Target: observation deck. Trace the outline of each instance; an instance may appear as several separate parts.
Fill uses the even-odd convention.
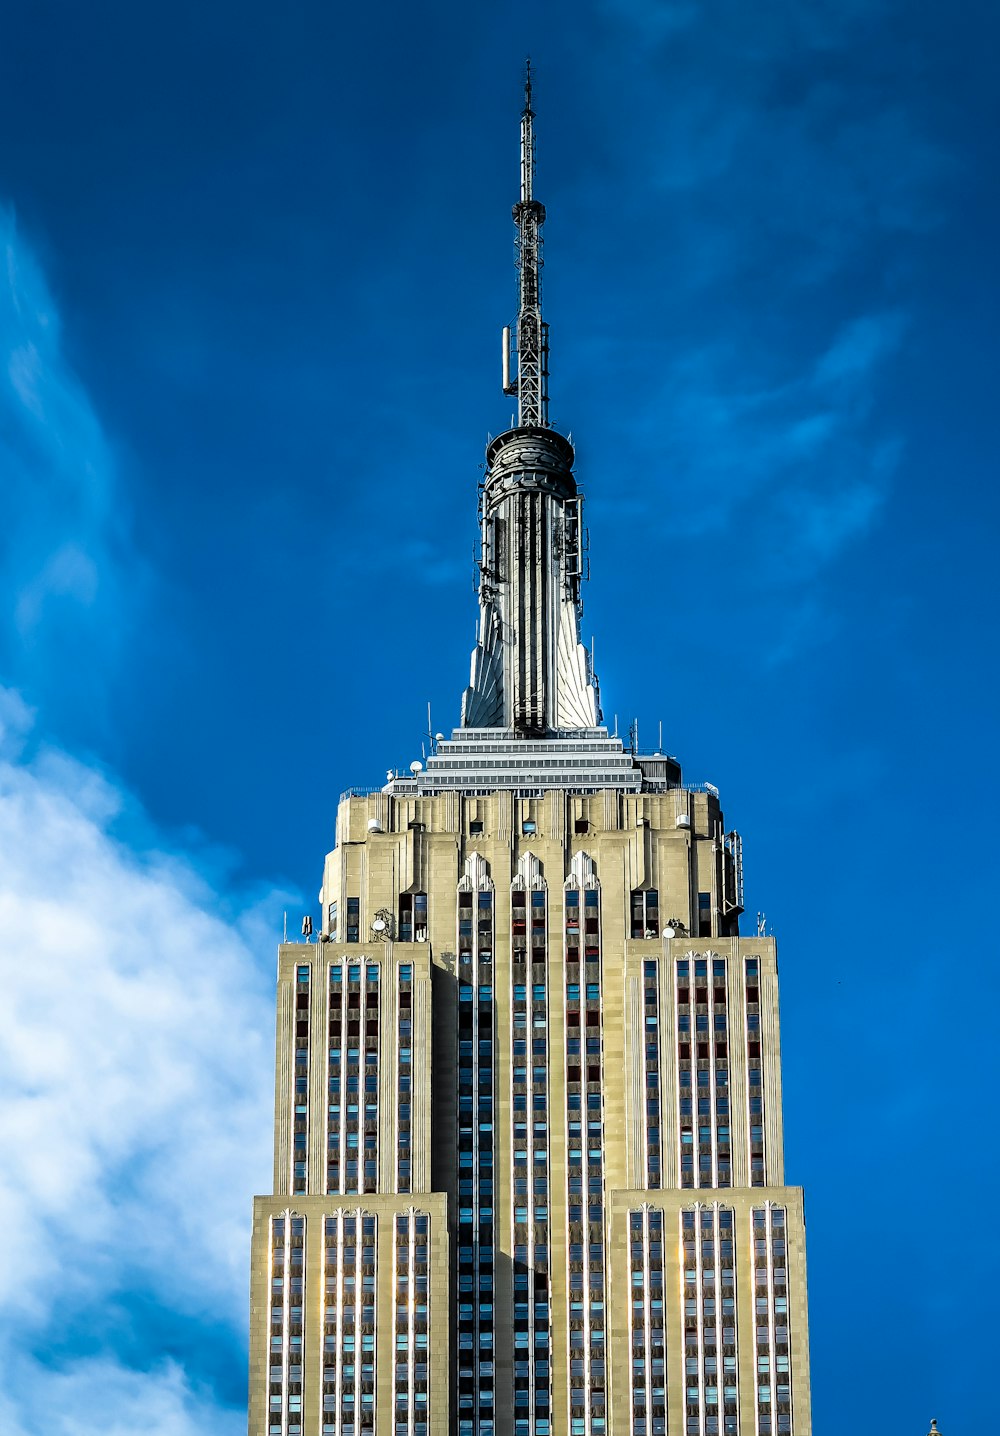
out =
[[[494,728],[462,728],[453,730],[451,739],[440,739],[422,770],[391,777],[381,790],[396,797],[437,795],[449,792],[479,795],[501,790],[515,791],[521,796],[535,796],[555,788],[583,794],[609,790],[624,792],[659,792],[682,786],[680,766],[676,758],[662,754],[637,754],[626,748],[622,739],[601,727],[552,732],[542,738]]]

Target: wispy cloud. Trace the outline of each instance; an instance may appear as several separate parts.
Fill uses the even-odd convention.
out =
[[[239,1363],[245,1337],[247,1253],[251,1194],[268,1184],[272,1003],[270,975],[254,955],[269,950],[281,898],[272,893],[236,894],[213,889],[191,860],[163,845],[134,851],[115,835],[116,820],[131,800],[100,774],[58,751],[32,744],[29,712],[16,694],[2,691],[0,709],[7,740],[0,754],[0,968],[4,999],[0,1015],[0,1220],[9,1236],[0,1284],[6,1342],[8,1430],[79,1435],[146,1430],[173,1436],[213,1429],[243,1394]],[[165,1329],[191,1356],[185,1368],[164,1366],[159,1347]],[[143,1329],[153,1304],[157,1335]]]
[[[798,6],[794,0],[773,0],[749,13],[735,0],[598,0],[598,8],[617,20],[630,24],[651,39],[696,26],[701,22],[714,27],[739,28],[741,20],[749,33],[756,35],[756,47],[768,46],[776,33],[803,46],[824,49],[842,38],[848,24],[860,17],[871,17],[886,10],[885,0],[817,0],[809,7]]]
[[[666,257],[687,290],[767,274],[783,289],[826,282],[878,241],[924,231],[942,218],[940,183],[955,172],[955,160],[927,130],[914,102],[924,91],[916,74],[907,83],[908,54],[896,53],[896,82],[887,93],[885,70],[875,59],[884,45],[882,6],[867,4],[794,5],[780,0],[757,8],[733,3],[694,6],[650,3],[645,0],[606,0],[602,7],[613,22],[602,61],[602,103],[625,107],[637,142],[615,157],[617,173],[628,172],[615,206],[629,228],[661,226]]]
[[[141,600],[143,570],[129,544],[126,501],[116,481],[115,458],[90,399],[66,357],[59,315],[45,278],[10,209],[0,206],[0,461],[3,482],[0,486],[0,606],[5,616],[0,626],[0,656],[9,675],[40,697],[56,693],[98,705],[106,665],[118,652]]]
[[[670,365],[659,351],[665,374],[654,386],[648,377],[658,369],[642,351],[621,351],[621,365],[635,364],[637,402],[618,431],[605,436],[606,449],[591,449],[587,462],[601,474],[622,471],[643,476],[623,497],[596,484],[589,511],[600,530],[640,540],[654,564],[673,554],[672,565],[689,574],[722,581],[714,601],[732,618],[734,598],[740,612],[743,651],[756,662],[775,669],[832,640],[840,630],[841,610],[833,568],[878,528],[892,493],[895,476],[906,455],[905,430],[885,416],[880,400],[907,330],[908,316],[898,308],[861,315],[833,328],[812,351],[778,359],[764,345],[748,353],[742,344],[719,342],[688,353]]]
[[[590,86],[607,116],[599,141],[608,151],[611,222],[596,234],[588,265],[606,301],[594,308],[590,345],[576,347],[574,406],[584,411],[603,402],[622,422],[590,449],[592,514],[634,530],[637,507],[646,509],[645,533],[654,541],[711,539],[717,543],[731,583],[762,596],[780,593],[791,613],[773,643],[775,656],[830,634],[837,620],[816,580],[879,523],[907,448],[905,418],[885,405],[904,334],[919,328],[919,245],[946,213],[957,164],[928,125],[917,54],[898,52],[887,75],[883,48],[895,1],[835,0],[805,6],[782,0],[751,8],[732,0],[702,5],[655,0],[600,0],[608,38]],[[574,203],[586,224],[594,176],[580,171]],[[623,470],[643,477],[622,500],[603,477]],[[634,294],[633,268],[653,277],[640,299]]]
[[[660,515],[672,534],[694,538],[719,534],[736,524],[749,540],[766,544],[774,559],[769,576],[777,584],[805,581],[837,556],[844,546],[867,531],[884,503],[901,450],[899,438],[873,419],[872,411],[880,377],[900,344],[906,320],[898,310],[862,316],[838,328],[821,351],[794,373],[748,376],[742,352],[732,345],[707,347],[678,360],[619,437],[636,452],[653,452],[661,482],[648,485],[647,512]],[[604,504],[611,513],[618,509],[617,499]]]
[[[693,0],[598,0],[598,9],[615,22],[638,28],[647,40],[660,40],[696,24],[700,13],[700,5]]]

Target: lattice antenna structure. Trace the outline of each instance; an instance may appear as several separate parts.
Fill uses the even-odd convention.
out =
[[[529,60],[526,67],[525,102],[521,117],[521,169],[520,198],[513,208],[513,217],[517,227],[516,260],[519,278],[519,308],[516,330],[516,347],[512,355],[510,327],[505,327],[503,333],[503,393],[518,396],[518,428],[548,428],[548,327],[541,314],[540,274],[542,263],[542,228],[545,218],[545,208],[534,196],[534,173],[535,161],[531,69]]]

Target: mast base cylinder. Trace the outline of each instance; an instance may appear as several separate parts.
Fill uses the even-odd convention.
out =
[[[486,450],[487,469],[486,494],[488,503],[513,488],[541,489],[564,499],[576,496],[576,486],[572,471],[575,454],[572,444],[563,436],[549,428],[514,428],[499,435],[491,441]]]

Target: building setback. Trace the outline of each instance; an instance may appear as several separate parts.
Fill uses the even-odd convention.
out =
[[[517,425],[490,442],[481,500],[480,618],[460,726],[408,775],[343,795],[323,878],[319,940],[281,945],[278,969],[274,1195],[255,1199],[251,1288],[249,1436],[809,1436],[811,1429],[802,1189],[785,1186],[775,942],[738,936],[743,901],[740,835],[726,828],[715,788],[686,784],[673,756],[638,753],[602,725],[597,681],[580,638],[581,514],[570,442],[548,426],[548,331],[539,306],[543,207],[535,197],[530,75],[521,122],[521,197],[516,206],[520,303],[516,334],[504,334],[504,390],[518,398]]]

